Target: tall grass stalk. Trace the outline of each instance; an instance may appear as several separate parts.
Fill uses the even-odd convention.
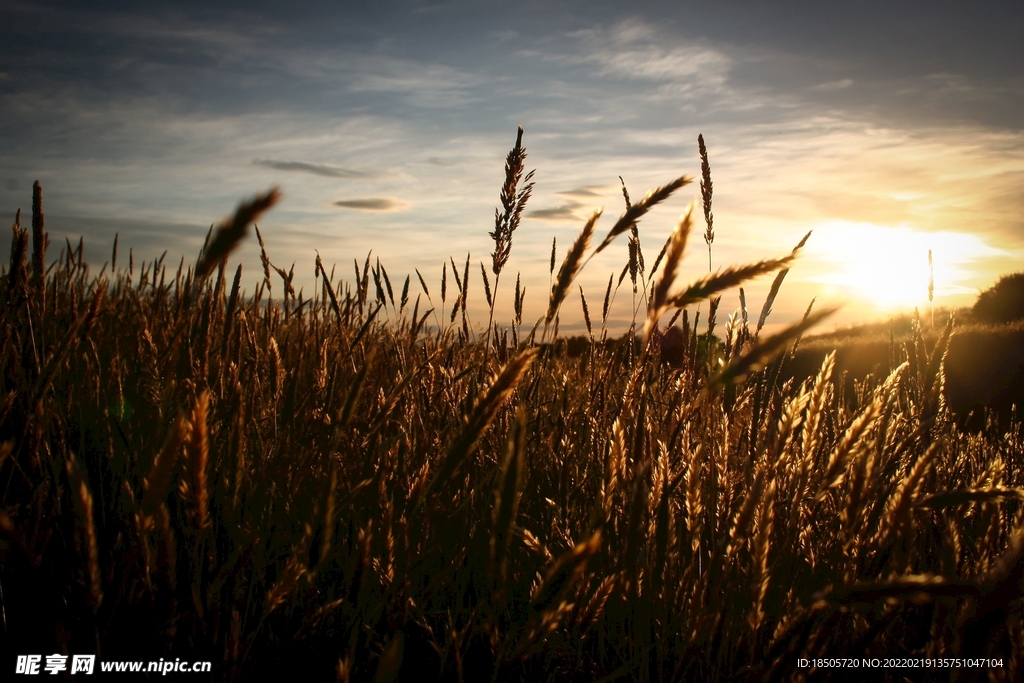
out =
[[[555,332],[563,301],[589,259],[689,180],[683,176],[630,205],[596,248],[598,214],[590,217],[552,277],[541,339],[518,335],[526,289],[516,284],[516,327],[475,336],[465,313],[468,297],[485,301],[487,291],[468,288],[469,264],[442,268],[441,300],[451,324],[422,327],[431,308],[408,307],[407,289],[367,256],[347,282],[315,262],[322,292],[310,301],[288,291],[289,269],[279,297],[271,299],[271,261],[260,234],[262,270],[247,284],[240,269],[226,294],[230,251],[216,228],[196,266],[165,274],[162,257],[92,272],[72,244],[43,270],[29,262],[28,231],[15,220],[10,264],[0,272],[0,569],[4,657],[33,652],[96,653],[101,660],[210,660],[216,680],[525,680],[762,681],[827,679],[834,671],[800,667],[802,658],[985,658],[990,681],[1021,680],[1020,576],[1024,551],[1024,460],[1018,426],[974,434],[960,430],[943,393],[953,323],[932,343],[920,333],[893,348],[893,370],[850,385],[831,354],[810,377],[788,377],[778,369],[804,333],[829,312],[812,312],[773,335],[753,335],[712,366],[718,295],[725,289],[799,265],[799,252],[701,275],[685,273],[682,263],[696,203],[669,234],[663,254],[644,280],[648,306],[643,347],[606,335],[613,275],[602,305],[602,331],[575,353]],[[671,358],[657,321],[664,313],[683,318],[682,350]],[[229,235],[245,233],[255,201],[227,221]],[[761,319],[786,291],[778,274]],[[685,310],[712,297],[707,323]]]

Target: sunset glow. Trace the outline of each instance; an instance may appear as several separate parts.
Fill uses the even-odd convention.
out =
[[[399,282],[417,270],[437,289],[443,264],[470,258],[474,275],[468,303],[471,325],[484,325],[489,313],[478,268],[495,247],[489,238],[507,153],[521,124],[535,187],[514,237],[508,268],[522,275],[524,317],[536,319],[546,308],[552,238],[560,259],[596,206],[606,208],[599,230],[608,228],[624,209],[620,176],[634,199],[682,174],[700,175],[696,136],[706,140],[713,181],[714,269],[785,254],[809,228],[815,234],[774,304],[772,325],[798,321],[811,298],[823,305],[846,303],[832,321],[847,324],[927,303],[927,250],[935,252],[935,305],[962,307],[1024,260],[1024,87],[1021,6],[938,7],[924,19],[910,7],[799,6],[783,3],[751,11],[667,3],[521,3],[513,5],[401,0],[386,10],[373,4],[171,3],[0,2],[0,214],[29,209],[33,180],[46,187],[48,226],[57,245],[84,237],[87,258],[102,264],[116,236],[138,261],[168,253],[167,262],[194,261],[209,226],[253,194],[279,185],[285,199],[260,222],[269,257],[280,268],[296,264],[294,287],[314,292],[313,261],[317,254],[345,280],[370,251]],[[701,194],[696,182],[644,217],[638,231],[650,263],[688,202]],[[585,293],[598,297],[629,255],[621,237],[579,274]],[[232,258],[245,265],[240,287],[251,294],[263,277],[258,245],[249,239]],[[631,297],[619,295],[609,314],[609,328],[621,334],[632,324]],[[704,240],[693,239],[683,280],[707,271]],[[584,329],[577,291],[561,321],[563,331]],[[494,317],[509,321],[513,296],[502,279]],[[771,277],[747,287],[748,299],[765,296]]]
[[[809,278],[825,287],[822,293],[840,298],[860,299],[872,305],[881,313],[904,311],[929,304],[928,289],[930,276],[928,254],[931,249],[933,260],[934,290],[933,304],[948,307],[952,301],[977,292],[968,285],[976,275],[979,261],[1007,254],[1003,251],[989,246],[976,236],[965,233],[918,231],[906,226],[889,227],[870,224],[833,221],[817,227],[808,248],[808,257],[821,271]]]

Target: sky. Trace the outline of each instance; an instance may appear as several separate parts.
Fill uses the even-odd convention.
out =
[[[600,240],[624,208],[619,175],[634,198],[683,174],[700,175],[697,134],[706,139],[713,183],[713,270],[788,253],[809,229],[813,234],[777,298],[770,321],[775,327],[799,320],[809,304],[842,306],[827,326],[849,325],[928,305],[928,250],[932,250],[936,308],[967,306],[1002,274],[1021,270],[1024,235],[1024,3],[494,2],[30,2],[0,1],[0,212],[30,211],[32,181],[41,180],[53,259],[65,241],[84,237],[87,257],[97,268],[109,257],[115,233],[138,262],[168,252],[166,262],[194,262],[209,226],[231,214],[239,202],[277,185],[285,199],[259,222],[272,263],[286,269],[295,264],[295,284],[313,292],[315,253],[344,280],[353,280],[353,260],[380,259],[394,282],[422,272],[437,306],[442,263],[471,261],[470,312],[478,326],[487,320],[479,262],[490,265],[492,227],[506,158],[521,125],[535,184],[497,293],[497,319],[510,320],[516,272],[527,286],[525,319],[541,315],[547,302],[552,238],[560,260],[594,208],[605,207],[596,233]],[[638,228],[648,266],[700,189],[694,182],[647,215]],[[627,259],[627,241],[622,237],[588,264],[579,278],[592,312],[600,309],[609,275],[618,275]],[[702,215],[694,229],[676,287],[708,273]],[[244,266],[243,286],[250,294],[263,277],[254,236],[231,258]],[[619,333],[629,323],[633,302],[628,280],[617,293],[608,326]],[[579,295],[576,289],[563,306],[561,329],[569,335],[583,328]],[[756,319],[771,276],[745,286],[748,308]],[[738,308],[735,291],[724,294],[720,322]]]

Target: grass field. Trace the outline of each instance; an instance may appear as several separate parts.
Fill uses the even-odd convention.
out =
[[[945,363],[944,396],[958,423],[972,433],[991,428],[1004,431],[1017,422],[1015,407],[1024,401],[1024,322],[993,324],[972,320],[970,309],[942,312],[941,321],[954,314],[956,321],[956,333],[949,342]],[[862,381],[870,374],[877,376],[890,372],[898,349],[914,339],[915,322],[912,316],[903,316],[890,324],[870,325],[807,338],[786,368],[785,376],[802,379],[815,373],[826,355],[835,352],[836,371],[847,376],[846,388],[849,393],[855,391],[855,381]],[[929,347],[941,337],[943,325],[925,323],[921,333]]]
[[[228,267],[230,252],[276,195],[259,196],[212,234],[194,267],[130,262],[116,252],[98,273],[70,245],[49,262],[39,188],[30,229],[15,225],[10,263],[0,280],[0,552],[5,668],[17,654],[94,653],[101,660],[210,659],[214,679],[529,681],[1021,680],[1021,600],[1024,577],[1024,460],[1018,427],[965,434],[953,419],[943,390],[952,325],[926,343],[917,324],[877,381],[859,382],[852,396],[839,389],[830,354],[807,381],[783,380],[796,343],[821,313],[768,338],[746,321],[731,322],[718,346],[692,316],[697,306],[755,275],[783,271],[798,254],[716,272],[683,288],[675,276],[700,205],[682,220],[652,268],[632,271],[651,304],[636,323],[642,345],[608,342],[598,301],[585,314],[594,342],[575,355],[555,340],[560,305],[589,256],[618,237],[629,239],[646,210],[689,181],[680,178],[631,205],[596,247],[596,215],[553,273],[548,310],[536,325],[522,322],[518,287],[516,325],[474,331],[466,321],[466,295],[514,298],[508,276],[500,276],[528,191],[520,143],[510,153],[486,291],[470,269],[398,282],[367,260],[352,281],[332,279],[317,260],[319,292],[301,301],[264,252],[264,282],[250,298],[240,295],[241,270]],[[802,666],[801,659],[986,658],[996,666],[854,669]],[[669,317],[682,331],[681,363],[663,363],[660,344]]]

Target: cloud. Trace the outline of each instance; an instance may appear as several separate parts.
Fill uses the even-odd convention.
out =
[[[604,197],[606,192],[609,188],[606,186],[586,186],[569,190],[556,192],[556,195],[569,198],[587,198]]]
[[[727,79],[732,61],[723,51],[709,47],[703,41],[680,45],[666,39],[654,25],[627,19],[610,29],[573,32],[566,36],[579,42],[576,52],[546,55],[547,59],[569,64],[581,64],[596,67],[595,74],[599,76],[662,83],[684,84],[691,88],[706,91],[719,90]]]
[[[829,92],[845,89],[853,85],[854,81],[848,78],[822,83],[812,87],[813,90]]]
[[[376,174],[368,171],[345,168],[324,164],[319,164],[295,161],[283,161],[268,159],[258,159],[253,161],[253,165],[284,171],[304,172],[320,176],[354,180],[361,179],[371,179],[380,177]]]
[[[500,43],[512,40],[517,40],[521,37],[519,32],[514,30],[496,30],[489,32],[489,36],[499,43]]]
[[[593,208],[593,199],[605,197],[610,186],[598,185],[579,186],[569,190],[554,192],[556,196],[565,198],[565,203],[560,205],[527,212],[527,217],[539,220],[553,222],[574,222],[586,219]]]
[[[386,197],[380,198],[371,198],[360,198],[348,200],[341,200],[333,202],[333,205],[343,208],[366,211],[378,211],[382,212],[399,211],[408,208],[409,204],[398,199]]]
[[[576,221],[580,219],[576,214],[576,210],[583,205],[576,202],[570,202],[569,204],[527,212],[528,217],[540,220],[557,222],[566,221]]]
[[[940,92],[956,94],[965,94],[971,92],[975,89],[970,82],[968,78],[960,74],[950,73],[935,73],[924,76],[924,81],[929,84],[929,88],[935,88]]]
[[[345,52],[341,56],[346,67],[337,66],[337,56],[325,69],[345,78],[347,91],[351,93],[377,93],[397,96],[418,107],[449,110],[456,105],[465,105],[485,99],[478,94],[474,95],[472,89],[489,84],[488,78],[472,71],[436,63],[381,55],[365,56]]]

